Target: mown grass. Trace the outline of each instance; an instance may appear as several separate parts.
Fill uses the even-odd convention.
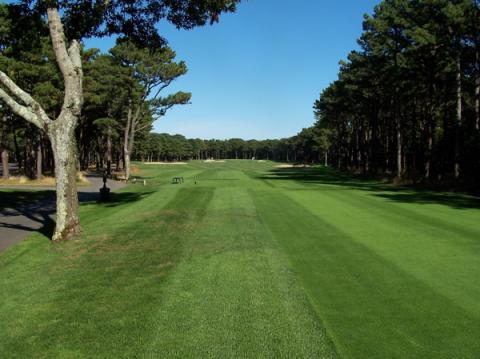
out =
[[[0,357],[129,357],[226,358],[249,357],[280,358],[302,357],[389,358],[477,358],[480,354],[480,211],[477,199],[466,196],[397,189],[375,182],[364,181],[321,168],[275,168],[274,164],[249,161],[228,161],[224,163],[193,162],[182,166],[142,166],[141,176],[147,180],[147,186],[133,185],[115,193],[111,204],[82,204],[81,215],[85,234],[81,240],[53,246],[39,233],[0,255]],[[171,185],[172,176],[184,176],[185,185]]]

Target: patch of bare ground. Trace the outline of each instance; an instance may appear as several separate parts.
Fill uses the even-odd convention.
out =
[[[312,165],[304,164],[279,164],[281,165],[277,165],[276,168],[310,168],[311,166]]]
[[[205,160],[202,162],[207,163],[224,163],[227,161],[223,160]]]
[[[147,165],[186,165],[189,163],[183,162],[145,162],[142,164]]]

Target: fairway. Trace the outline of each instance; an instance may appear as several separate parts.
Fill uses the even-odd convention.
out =
[[[80,210],[84,239],[53,245],[44,234],[36,233],[0,255],[0,357],[118,358],[123,357],[208,358],[480,358],[480,201],[466,195],[416,191],[358,179],[323,167],[299,168],[279,168],[272,162],[230,160],[223,163],[190,162],[185,165],[140,165],[140,176],[147,184],[133,184],[113,194],[113,201],[107,204],[85,203]],[[186,183],[173,185],[171,179],[178,176],[184,177]],[[7,195],[0,191],[0,202]]]

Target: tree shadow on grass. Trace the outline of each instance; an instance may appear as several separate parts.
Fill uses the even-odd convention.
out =
[[[334,185],[348,189],[371,190],[391,190],[392,187],[379,180],[368,179],[362,176],[358,175],[349,174],[329,168],[316,166],[314,167],[303,167],[281,168],[276,168],[271,170],[266,174],[258,177],[263,180],[292,180],[307,183],[322,185]]]
[[[93,204],[95,203],[103,207],[114,207],[122,205],[129,203],[138,201],[154,193],[156,191],[150,190],[149,191],[129,192],[114,192],[110,193],[110,198],[108,202],[99,202],[99,193],[79,193],[79,202],[87,204]]]
[[[387,193],[375,194],[375,196],[386,199],[390,201],[406,203],[427,204],[440,204],[449,206],[458,209],[480,209],[480,198],[462,194],[454,193],[438,192],[421,190],[415,190],[410,189],[403,191],[396,191],[396,193]]]
[[[395,186],[384,181],[368,179],[359,175],[353,175],[330,168],[315,166],[317,167],[281,168],[275,168],[259,178],[263,180],[289,180],[320,185],[320,187],[311,187],[320,190],[332,190],[351,189],[369,192],[372,192],[374,196],[394,202],[424,204],[439,204],[458,209],[480,209],[480,198],[465,194],[439,191],[425,190],[421,190],[410,187],[402,186]]]
[[[48,238],[52,237],[55,226],[54,216],[55,212],[55,191],[17,191],[0,191],[0,238],[2,234],[2,228],[7,228],[30,232],[37,231]],[[83,191],[78,193],[80,203],[84,203],[93,204],[97,202],[99,206],[108,207],[113,207],[137,201],[153,193],[153,191],[143,192],[115,192],[111,193],[110,202],[98,203],[99,194],[95,192],[89,193]]]

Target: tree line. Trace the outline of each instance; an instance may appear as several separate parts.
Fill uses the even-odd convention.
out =
[[[197,138],[189,139],[182,135],[176,135],[153,133],[142,133],[132,157],[137,161],[148,162],[167,162],[187,160],[204,160],[213,159],[217,160],[232,159],[250,160],[250,159],[305,163],[314,163],[321,162],[328,165],[328,160],[326,156],[328,149],[328,139],[323,130],[312,128],[307,128],[291,138],[259,140],[247,140],[236,138],[224,140],[216,139],[205,140]]]
[[[375,7],[373,15],[365,17],[364,30],[358,41],[360,49],[350,53],[347,60],[342,62],[338,79],[325,89],[314,105],[317,121],[314,128],[329,131],[329,153],[335,167],[368,174],[391,174],[399,178],[428,183],[445,182],[475,186],[480,178],[480,72],[479,61],[480,25],[479,2],[474,0],[385,0]]]

